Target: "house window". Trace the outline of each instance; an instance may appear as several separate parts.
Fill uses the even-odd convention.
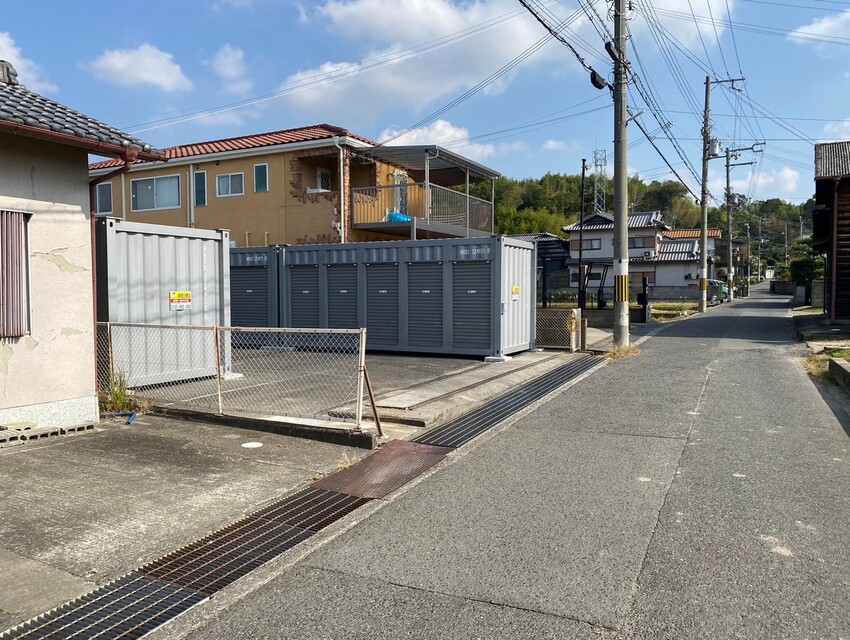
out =
[[[178,175],[174,175],[143,179],[131,180],[131,211],[145,211],[176,208],[180,208],[180,187]]]
[[[25,336],[29,330],[29,289],[27,225],[30,216],[26,213],[11,211],[0,211],[0,262],[3,268],[0,283],[0,338]]]
[[[112,199],[112,182],[105,182],[96,185],[96,214],[110,214],[113,212]]]
[[[202,207],[207,206],[207,176],[206,171],[198,171],[194,173],[194,203],[195,207]]]
[[[628,237],[628,249],[639,248],[644,248],[645,244],[644,245],[645,237]]]
[[[601,249],[601,239],[583,239],[581,246],[582,250],[597,250]]]
[[[225,174],[217,176],[217,197],[225,197],[240,196],[244,194],[244,173],[238,173]]]
[[[328,169],[318,168],[317,171],[317,188],[326,191],[330,191],[332,183],[331,180],[331,173]]]
[[[268,173],[268,164],[256,164],[254,167],[254,190],[256,193],[267,192],[269,191]]]

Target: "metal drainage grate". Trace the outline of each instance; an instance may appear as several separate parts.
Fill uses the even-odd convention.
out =
[[[208,594],[214,593],[313,535],[314,532],[278,522],[253,517],[249,517],[138,569],[141,573]]]
[[[286,498],[252,514],[251,517],[281,522],[293,526],[317,532],[367,503],[370,499],[325,490],[314,486]]]
[[[166,622],[207,599],[207,595],[137,573],[132,573],[40,616],[0,634],[1,640],[22,639],[32,640],[80,638],[127,639],[140,638]]]
[[[435,429],[414,440],[414,442],[442,447],[460,447],[491,428],[506,418],[556,389],[570,380],[584,373],[599,363],[599,359],[592,356],[585,356],[562,366],[491,401],[474,410]]]
[[[453,449],[427,445],[411,441],[395,440],[386,444],[377,452],[345,470],[332,475],[316,483],[314,487],[366,498],[382,499],[442,460]]]

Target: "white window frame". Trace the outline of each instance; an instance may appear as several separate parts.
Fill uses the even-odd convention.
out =
[[[31,312],[30,299],[31,295],[29,253],[29,223],[32,215],[28,212],[0,210],[0,260],[7,269],[15,269],[0,279],[0,338],[15,338],[29,335],[31,326]]]
[[[332,191],[332,173],[329,169],[318,167],[317,170],[317,190],[323,192]],[[328,187],[326,190],[322,185],[322,174],[326,174],[328,178]]]
[[[254,193],[268,193],[270,190],[269,167],[268,163],[259,163],[254,165]],[[265,167],[265,174],[266,188],[260,192],[257,188],[257,171],[258,167]]]
[[[208,190],[207,171],[205,170],[194,171],[193,178],[193,199],[194,207],[206,207],[208,204],[207,188]],[[203,175],[204,186],[203,189],[203,203],[199,205],[198,199],[197,176]]]
[[[131,205],[130,210],[134,213],[167,210],[176,210],[181,209],[182,197],[182,191],[181,187],[180,174],[167,174],[169,175],[155,176],[144,178],[131,179],[130,182]],[[135,208],[136,204],[132,197],[133,191],[133,183],[150,180],[154,180],[154,198],[156,202],[156,180],[166,178],[176,178],[178,187],[178,204],[174,206],[157,207],[155,204],[154,208],[145,209]]]
[[[216,175],[216,197],[220,198],[237,197],[243,196],[245,193],[244,172],[229,172],[231,173],[219,174]],[[236,175],[242,176],[242,191],[239,193],[231,193],[223,194],[219,192],[219,178],[226,176],[229,178]],[[232,181],[228,180],[229,188],[232,188]]]
[[[111,215],[113,212],[113,187],[111,181],[107,181],[96,184],[95,188],[95,211],[96,215]],[[102,209],[101,187],[106,187],[109,186],[108,210]]]

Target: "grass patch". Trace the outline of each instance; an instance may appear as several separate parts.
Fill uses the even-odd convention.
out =
[[[653,310],[672,312],[693,311],[697,311],[699,307],[697,303],[684,302],[680,303],[663,303],[653,302],[651,306]]]
[[[113,376],[108,387],[98,392],[99,409],[101,413],[129,413],[133,412],[142,413],[148,409],[149,405],[135,396],[134,392],[128,388],[128,384],[127,377],[125,372],[119,372]]]
[[[843,348],[841,349],[827,349],[827,351],[831,357],[838,359],[842,359],[846,361],[850,361],[850,348]]]
[[[641,353],[639,347],[630,344],[628,347],[615,346],[604,355],[609,360],[614,360],[618,361],[634,357]]]
[[[804,365],[809,375],[814,379],[821,382],[834,383],[833,375],[829,372],[829,354],[823,353],[813,354],[806,358]]]

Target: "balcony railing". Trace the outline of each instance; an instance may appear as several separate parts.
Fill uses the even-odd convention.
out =
[[[467,235],[467,229],[490,233],[493,229],[493,208],[490,202],[433,184],[417,183],[360,188],[352,189],[352,202],[353,224],[400,223],[411,222],[413,218],[429,223],[437,223],[458,228],[457,235],[462,236]],[[430,191],[430,212],[428,208],[428,191]]]

